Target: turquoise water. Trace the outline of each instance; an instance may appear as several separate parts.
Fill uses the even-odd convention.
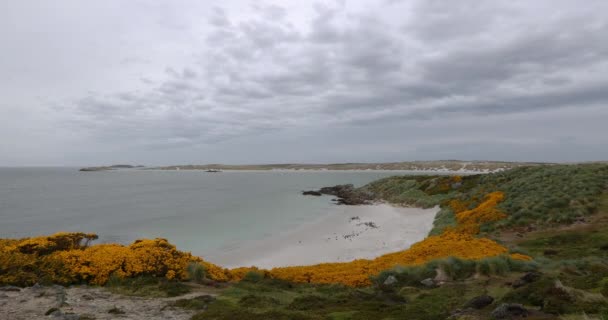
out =
[[[100,241],[128,243],[142,237],[163,237],[168,239],[180,249],[203,255],[223,247],[228,247],[263,238],[319,217],[329,211],[332,205],[329,197],[306,197],[301,195],[300,191],[338,184],[352,183],[360,186],[382,177],[408,173],[371,171],[349,172],[235,172],[207,173],[200,171],[166,171],[128,170],[101,172],[78,172],[76,168],[0,168],[0,237],[21,237],[48,234],[60,231],[80,231],[98,233]]]

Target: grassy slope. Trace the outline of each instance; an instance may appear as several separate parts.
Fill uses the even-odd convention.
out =
[[[575,319],[584,312],[588,314],[608,317],[608,303],[600,292],[608,293],[608,193],[608,166],[600,164],[519,168],[492,175],[465,176],[460,184],[454,184],[450,177],[393,177],[380,180],[365,186],[362,190],[375,194],[376,198],[399,204],[425,206],[442,205],[442,210],[436,219],[436,231],[454,222],[454,216],[446,204],[449,199],[461,199],[475,206],[485,193],[498,190],[505,192],[506,200],[499,206],[510,215],[506,220],[485,227],[487,233],[505,244],[535,257],[536,263],[518,266],[496,259],[475,263],[453,259],[433,263],[417,268],[404,268],[386,272],[378,276],[373,287],[361,289],[325,285],[293,284],[267,279],[241,282],[224,291],[217,301],[209,306],[208,310],[197,315],[193,319],[404,319],[444,319],[474,296],[489,294],[496,299],[493,305],[482,310],[468,311],[468,319],[488,319],[490,311],[501,302],[516,302],[526,304],[533,312],[528,319],[553,319],[558,314],[571,314]],[[455,280],[440,287],[430,289],[421,285],[419,281],[432,275],[439,264],[453,276]],[[517,289],[510,286],[529,269],[536,269],[543,274],[540,280]],[[396,276],[398,283],[389,287],[382,284],[388,275]],[[555,289],[556,280],[560,281],[566,289]]]

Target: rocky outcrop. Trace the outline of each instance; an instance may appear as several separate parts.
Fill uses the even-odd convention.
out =
[[[336,204],[345,205],[357,205],[370,204],[373,199],[373,195],[355,188],[353,184],[346,184],[342,185],[338,185],[330,187],[324,187],[316,191],[315,190],[305,191],[301,193],[304,195],[311,195],[316,196],[325,195],[329,195],[337,197]]]
[[[302,193],[303,195],[320,196],[323,194],[317,191],[312,190],[310,191],[303,191]]]

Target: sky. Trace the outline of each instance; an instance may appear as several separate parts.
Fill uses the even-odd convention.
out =
[[[563,162],[608,160],[608,1],[518,0],[493,1],[383,0],[272,1],[122,0],[91,1],[71,0],[0,0],[0,166],[73,166],[123,163],[153,165],[223,163],[227,164],[377,162],[448,159]]]

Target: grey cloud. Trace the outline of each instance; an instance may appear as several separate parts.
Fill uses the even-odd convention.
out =
[[[472,119],[470,124],[490,118],[518,115],[563,114],[564,110],[575,109],[585,113],[608,102],[605,86],[608,81],[608,42],[602,40],[608,32],[607,4],[591,0],[586,8],[571,1],[526,1],[460,1],[395,1],[382,5],[368,1],[317,5],[297,24],[290,19],[300,13],[277,5],[253,5],[246,16],[230,8],[209,8],[207,18],[198,25],[191,21],[176,24],[181,28],[194,28],[191,35],[177,37],[183,41],[192,41],[191,60],[176,60],[166,68],[159,66],[153,74],[136,74],[137,87],[80,96],[57,119],[69,129],[99,143],[123,145],[133,149],[144,148],[146,152],[192,148],[247,148],[247,139],[283,143],[269,136],[297,132],[293,139],[308,134],[319,137],[315,132],[331,136],[342,130],[360,141],[364,135],[371,135],[366,147],[393,156],[403,153],[389,151],[390,146],[432,158],[449,155],[449,150],[462,149],[486,159],[476,145],[486,145],[493,139],[503,142],[513,150],[528,150],[523,137],[514,133],[508,138],[490,128],[461,137],[455,131],[450,142],[433,144],[438,138],[421,130],[414,132],[402,127],[421,128],[432,123],[438,131],[462,119]],[[427,146],[412,142],[400,144],[400,130],[406,131]],[[567,144],[552,133],[529,143],[535,145],[543,141]],[[320,145],[310,144],[320,157],[335,153]],[[584,139],[578,138],[567,141],[573,149],[580,148]],[[380,139],[390,141],[374,149],[371,143]],[[339,142],[350,147],[354,142],[343,136]],[[484,135],[483,141],[472,139],[473,134]],[[175,12],[161,16],[171,21]],[[399,10],[410,10],[409,14],[398,15]],[[345,159],[353,153],[342,151]],[[437,151],[446,147],[446,154]]]

